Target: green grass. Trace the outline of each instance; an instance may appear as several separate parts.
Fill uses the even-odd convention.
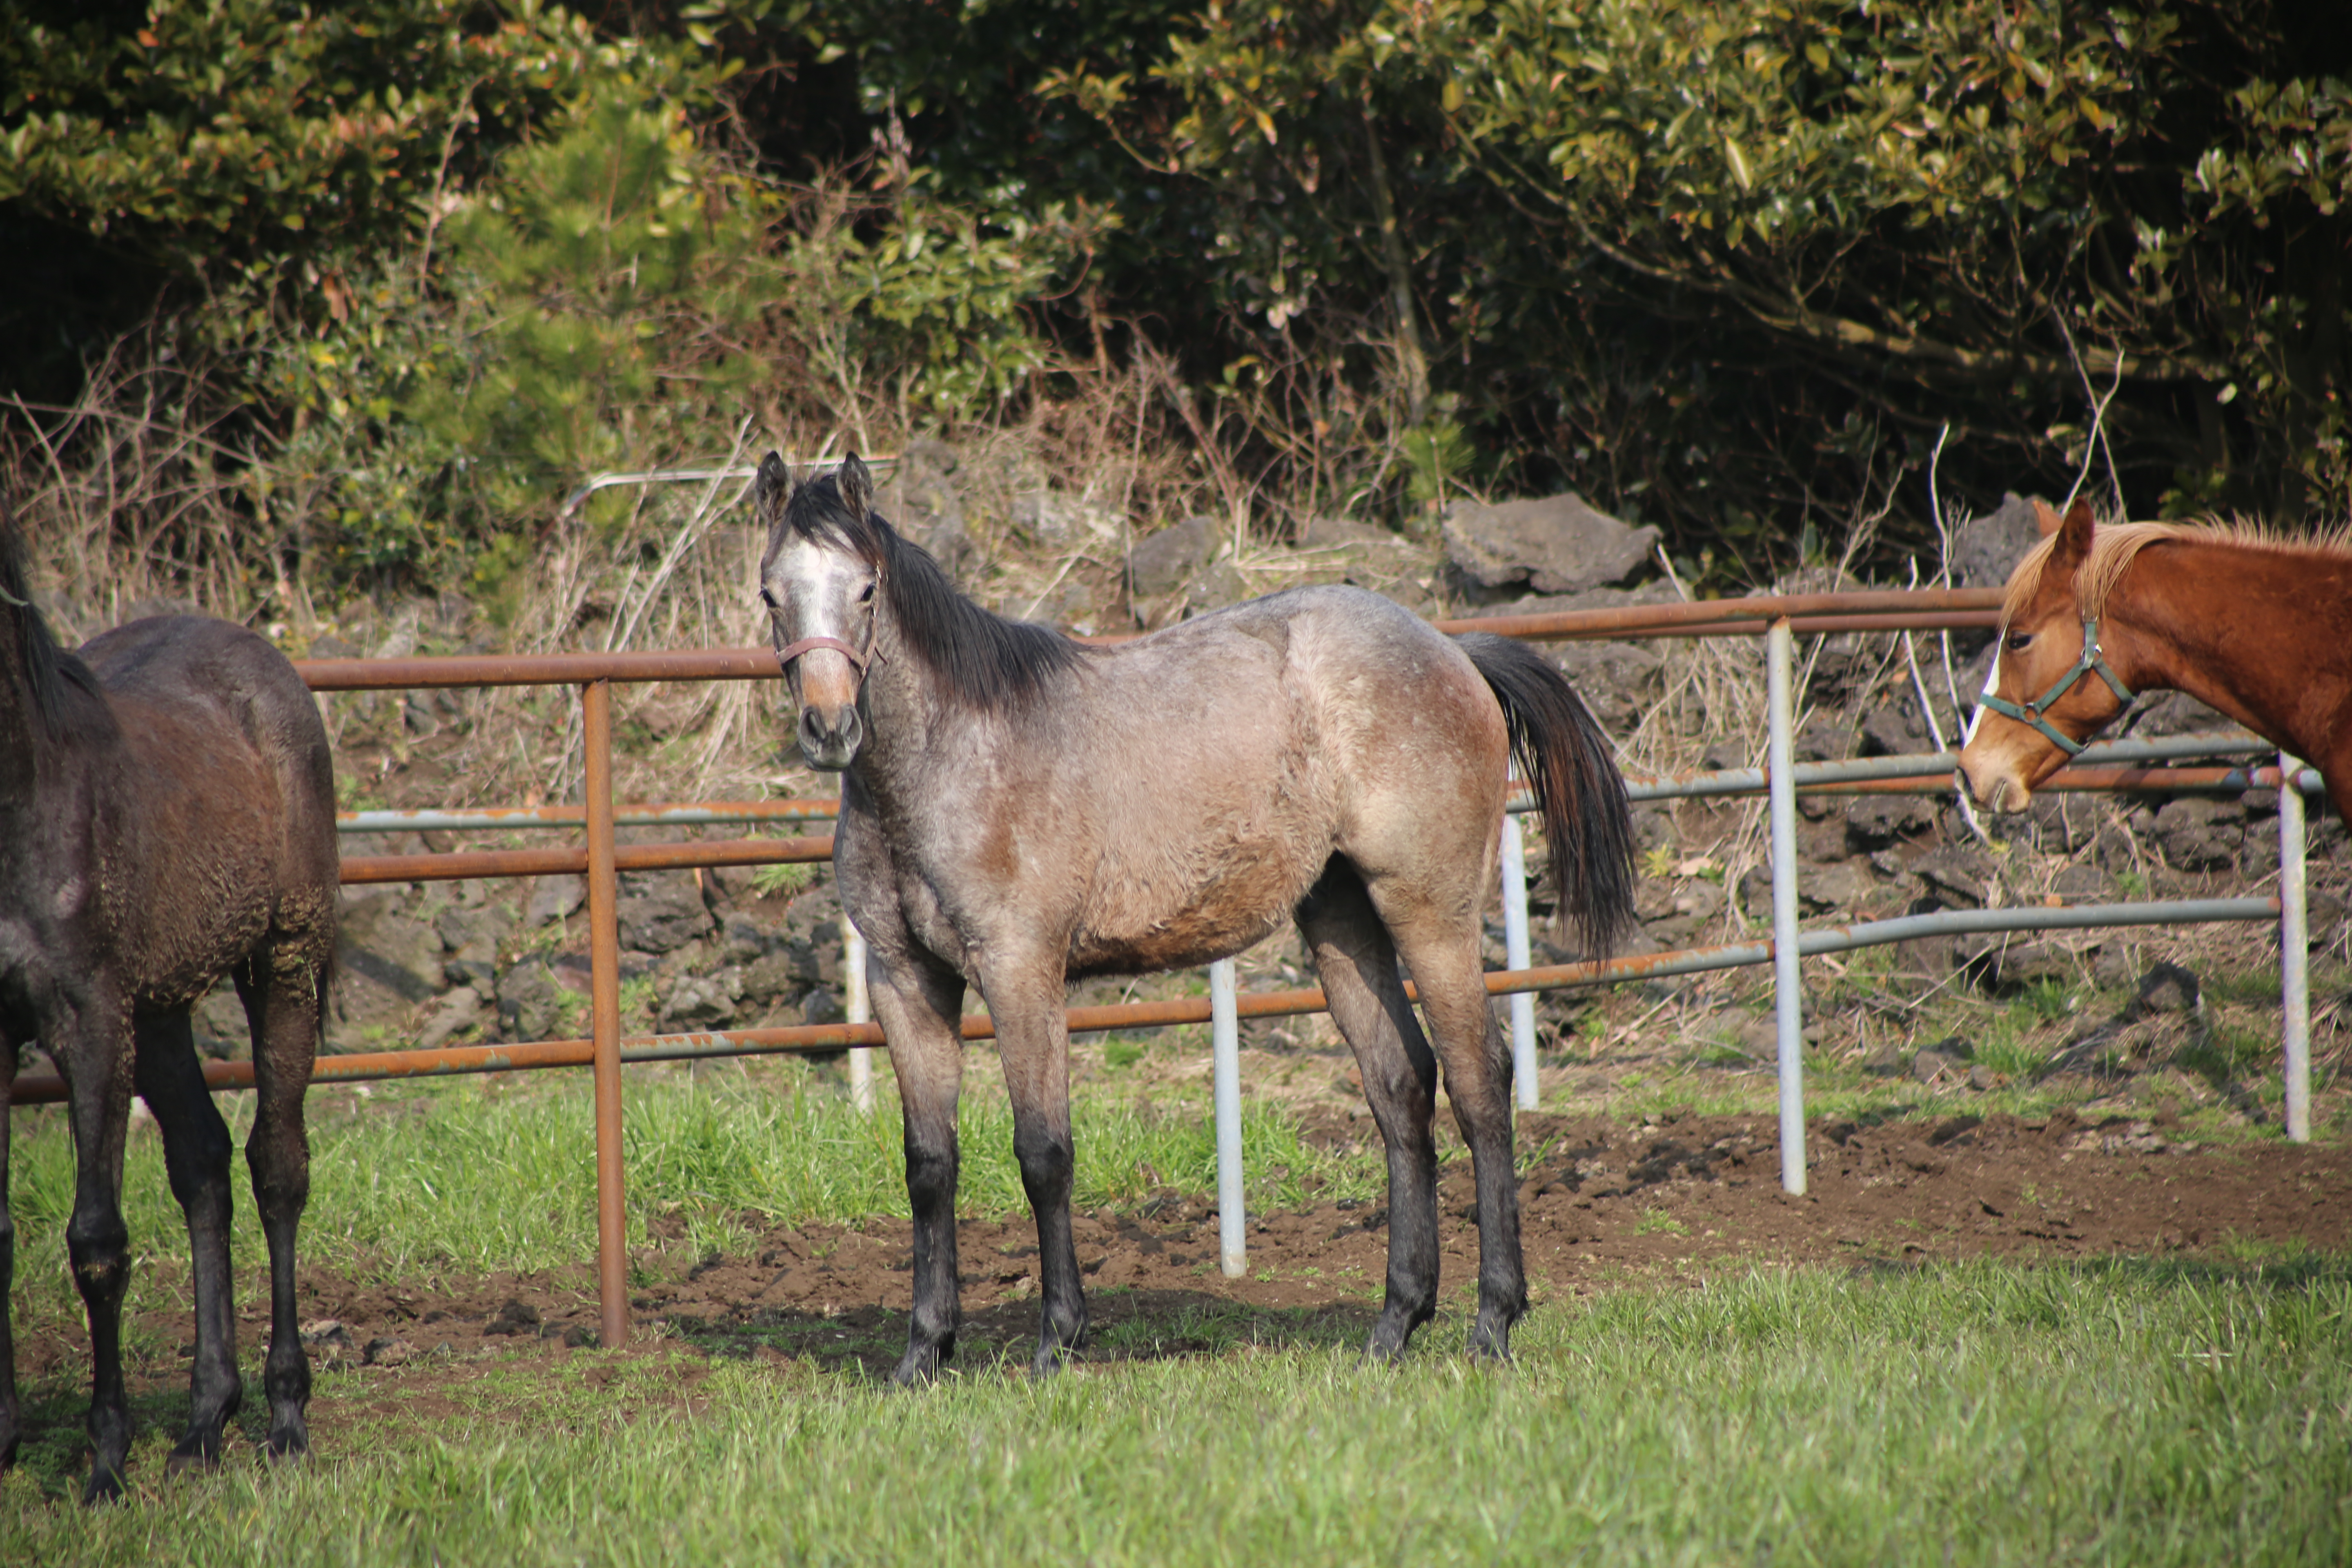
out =
[[[313,1189],[300,1239],[302,1258],[367,1278],[393,1279],[425,1270],[523,1270],[576,1264],[594,1252],[593,1148],[586,1075],[539,1074],[489,1089],[482,1079],[375,1086],[364,1100],[350,1088],[312,1091]],[[646,1246],[653,1219],[675,1219],[697,1253],[741,1244],[746,1216],[785,1224],[907,1215],[899,1120],[887,1094],[877,1116],[859,1115],[821,1069],[786,1059],[744,1069],[632,1071],[625,1083],[625,1149],[632,1246]],[[1079,1208],[1131,1201],[1165,1184],[1192,1194],[1214,1191],[1214,1134],[1206,1113],[1181,1104],[1153,1110],[1111,1095],[1089,1095],[1074,1108]],[[73,1162],[60,1107],[16,1112],[10,1194],[18,1233],[18,1309],[80,1313],[67,1280],[63,1235],[72,1201]],[[1273,1101],[1245,1100],[1243,1134],[1254,1208],[1294,1205],[1315,1196],[1375,1198],[1386,1191],[1379,1150],[1341,1157],[1308,1144]],[[174,1288],[185,1260],[184,1224],[165,1185],[159,1135],[144,1121],[131,1135],[124,1184],[125,1215],[141,1258],[132,1289]],[[976,1215],[1026,1213],[1003,1089],[977,1072],[961,1105],[962,1210]],[[266,1258],[241,1158],[234,1165],[236,1263],[247,1291]],[[241,1143],[251,1098],[224,1095],[219,1101]]]
[[[1492,1372],[1458,1358],[1462,1322],[1449,1313],[1401,1368],[1371,1368],[1307,1318],[1230,1308],[1186,1327],[1203,1348],[1169,1360],[1087,1366],[1042,1385],[988,1368],[909,1395],[798,1363],[573,1355],[512,1362],[434,1386],[435,1410],[325,1431],[312,1463],[274,1473],[242,1448],[217,1477],[163,1481],[162,1433],[142,1436],[128,1505],[89,1512],[59,1499],[68,1480],[21,1472],[0,1483],[0,1560],[94,1563],[951,1562],[961,1563],[2319,1563],[2352,1556],[2352,1363],[2342,1353],[2352,1279],[2341,1261],[2213,1268],[2128,1263],[2029,1269],[1969,1265],[1930,1273],[1759,1273],[1699,1289],[1628,1288],[1537,1310],[1522,1330],[1517,1364]],[[367,1373],[329,1373],[322,1390],[355,1386]]]

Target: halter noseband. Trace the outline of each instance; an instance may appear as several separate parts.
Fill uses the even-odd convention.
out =
[[[872,658],[872,643],[869,637],[868,650],[862,652],[842,639],[820,635],[802,638],[777,650],[780,668],[788,672],[791,662],[804,653],[820,648],[830,648],[843,653],[851,662],[862,680]]]
[[[2087,673],[2097,673],[2125,705],[2132,702],[2136,695],[2105,663],[2100,645],[2098,617],[2087,616],[2083,619],[2083,650],[2075,664],[2037,700],[2021,706],[1988,692],[1980,698],[1981,705],[1999,714],[2030,725],[2057,745],[2071,760],[2085,750],[2085,742],[2074,741],[2052,725],[2042,715]]]

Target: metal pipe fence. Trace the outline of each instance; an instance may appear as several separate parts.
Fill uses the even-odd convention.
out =
[[[1595,963],[1532,967],[1527,952],[1525,867],[1515,818],[1505,824],[1507,969],[1486,976],[1489,994],[1512,997],[1512,1052],[1522,1107],[1534,1105],[1533,993],[1768,963],[1775,966],[1784,1186],[1801,1193],[1804,1176],[1801,959],[1869,946],[1958,934],[2276,919],[2282,923],[2289,1136],[2308,1138],[2308,990],[2304,934],[2302,795],[2319,791],[2318,775],[2284,757],[2273,766],[2157,770],[2130,764],[2265,752],[2265,742],[2242,735],[2208,735],[2095,745],[2042,788],[2235,791],[2283,784],[2280,897],[1948,911],[1810,930],[1798,929],[1792,801],[1798,793],[1943,792],[1951,789],[1955,753],[1799,763],[1791,756],[1793,637],[1801,634],[1991,626],[1997,615],[1997,591],[1938,590],[1797,595],[1437,622],[1444,631],[1480,630],[1533,639],[1765,634],[1771,740],[1767,766],[1628,781],[1634,801],[1767,794],[1773,828],[1771,938]],[[617,875],[622,871],[829,860],[829,836],[621,845],[619,826],[744,826],[822,821],[838,816],[835,799],[616,805],[611,796],[611,686],[615,682],[779,679],[768,648],[669,652],[323,660],[297,665],[316,691],[572,683],[581,688],[587,782],[583,805],[352,812],[339,816],[339,831],[355,834],[583,830],[579,847],[345,857],[342,879],[351,884],[581,873],[588,879],[592,1036],[588,1038],[321,1057],[314,1077],[321,1083],[587,1065],[593,1067],[601,1320],[606,1344],[627,1335],[620,1068],[625,1064],[850,1048],[854,1063],[884,1039],[871,1022],[622,1037],[618,998]],[[1319,990],[1239,993],[1230,959],[1212,967],[1209,997],[1068,1009],[1072,1034],[1204,1022],[1213,1024],[1223,1266],[1234,1275],[1246,1263],[1239,1133],[1238,1020],[1323,1012]],[[251,1087],[250,1062],[209,1062],[204,1075],[215,1089]],[[54,1073],[17,1079],[16,1104],[63,1099]],[[992,1037],[985,1016],[963,1018],[965,1040]],[[863,947],[845,920],[845,949]],[[1533,809],[1523,791],[1509,810]]]

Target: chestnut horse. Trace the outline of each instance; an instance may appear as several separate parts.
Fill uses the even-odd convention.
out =
[[[131,1432],[121,1360],[121,1318],[131,1257],[120,1202],[130,1096],[138,1092],[160,1128],[170,1184],[186,1215],[194,1260],[194,1342],[190,1423],[171,1457],[173,1468],[216,1462],[226,1422],[242,1405],[230,1272],[230,1134],[200,1072],[189,1012],[225,973],[234,977],[251,1026],[258,1105],[246,1150],[271,1260],[272,1330],[265,1373],[272,1456],[304,1450],[310,1376],[295,1312],[295,1239],[310,1182],[302,1103],[318,1047],[340,898],[331,763],[325,731],[311,695],[282,654],[241,626],[192,616],[142,619],[102,635],[74,654],[60,650],[31,603],[15,526],[0,509],[0,1466],[15,1458],[21,1433],[7,1308],[15,1236],[6,1201],[8,1093],[22,1046],[37,1039],[65,1078],[78,1173],[67,1238],[72,1275],[86,1305],[94,1365],[86,1501],[119,1494]]]
[[[2120,522],[2097,528],[2087,503],[2077,500],[2063,517],[2037,502],[2045,536],[2015,568],[2007,586],[1994,678],[1960,763],[1972,795],[1993,810],[2021,810],[2034,787],[2062,767],[2141,691],[2162,689],[2183,690],[2319,769],[2336,811],[2352,820],[2352,548],[2340,540],[2292,540],[2247,527]]]
[[[1526,1303],[1512,1145],[1510,1067],[1482,979],[1481,912],[1493,889],[1511,760],[1534,784],[1561,895],[1595,952],[1631,915],[1633,883],[1629,805],[1604,738],[1560,672],[1526,647],[1494,637],[1449,638],[1390,600],[1348,586],[1299,588],[1246,603],[1117,647],[1095,647],[989,613],[958,593],[934,561],[877,515],[862,462],[795,486],[772,453],[754,480],[755,507],[769,531],[760,580],[810,763],[845,773],[835,865],[843,903],[868,944],[868,986],[900,1089],[914,1241],[913,1317],[898,1382],[927,1380],[952,1351],[959,1318],[955,1207],[965,987],[977,985],[993,1019],[1014,1119],[1014,1149],[1038,1230],[1043,1321],[1033,1370],[1050,1373],[1083,1340],[1087,1318],[1069,1221],[1073,1165],[1065,1003],[1070,979],[1199,965],[1242,951],[1292,919],[1305,938],[1386,1144],[1390,1183],[1388,1289],[1368,1353],[1391,1358],[1437,1308],[1439,1259],[1433,1118],[1438,1066],[1475,1165],[1480,1260],[1473,1352],[1500,1358]],[[1417,983],[1435,1055],[1407,1002],[1399,959]]]

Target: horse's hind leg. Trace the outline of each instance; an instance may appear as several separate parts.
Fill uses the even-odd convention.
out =
[[[188,1013],[177,1013],[141,1015],[135,1021],[135,1088],[149,1106],[161,1131],[170,1186],[187,1220],[193,1265],[195,1331],[189,1426],[170,1458],[172,1468],[217,1464],[225,1423],[242,1405],[230,1279],[231,1160],[233,1142],[203,1078],[190,1032]]]
[[[1520,1239],[1510,1097],[1511,1063],[1485,987],[1478,948],[1480,930],[1475,916],[1467,921],[1390,921],[1402,955],[1412,973],[1444,1070],[1445,1091],[1474,1162],[1480,1254],[1479,1304],[1468,1343],[1474,1355],[1507,1359],[1510,1328],[1526,1310],[1527,1300]]]
[[[265,1447],[273,1458],[302,1454],[308,1448],[306,1412],[310,1385],[310,1365],[300,1342],[296,1304],[296,1242],[310,1180],[303,1102],[317,1054],[323,1007],[323,961],[288,945],[262,949],[236,976],[252,1031],[256,1073],[257,1111],[247,1146],[247,1160],[269,1257],[272,1329],[263,1380],[270,1415]]]
[[[1384,1361],[1401,1354],[1413,1331],[1434,1314],[1439,1283],[1435,1163],[1432,1129],[1436,1067],[1399,979],[1394,948],[1354,868],[1336,858],[1297,910],[1297,922],[1318,973],[1334,1021],[1356,1055],[1367,1098],[1386,1147],[1389,1175],[1389,1255],[1384,1305],[1367,1345],[1367,1354]]]
[[[868,963],[869,996],[884,1032],[902,1105],[906,1178],[913,1223],[913,1303],[908,1348],[893,1379],[902,1385],[929,1381],[953,1352],[960,1317],[955,1200],[960,1164],[957,1118],[963,1052],[959,1016],[965,985],[960,976],[926,958],[902,950],[886,957],[878,942]]]

